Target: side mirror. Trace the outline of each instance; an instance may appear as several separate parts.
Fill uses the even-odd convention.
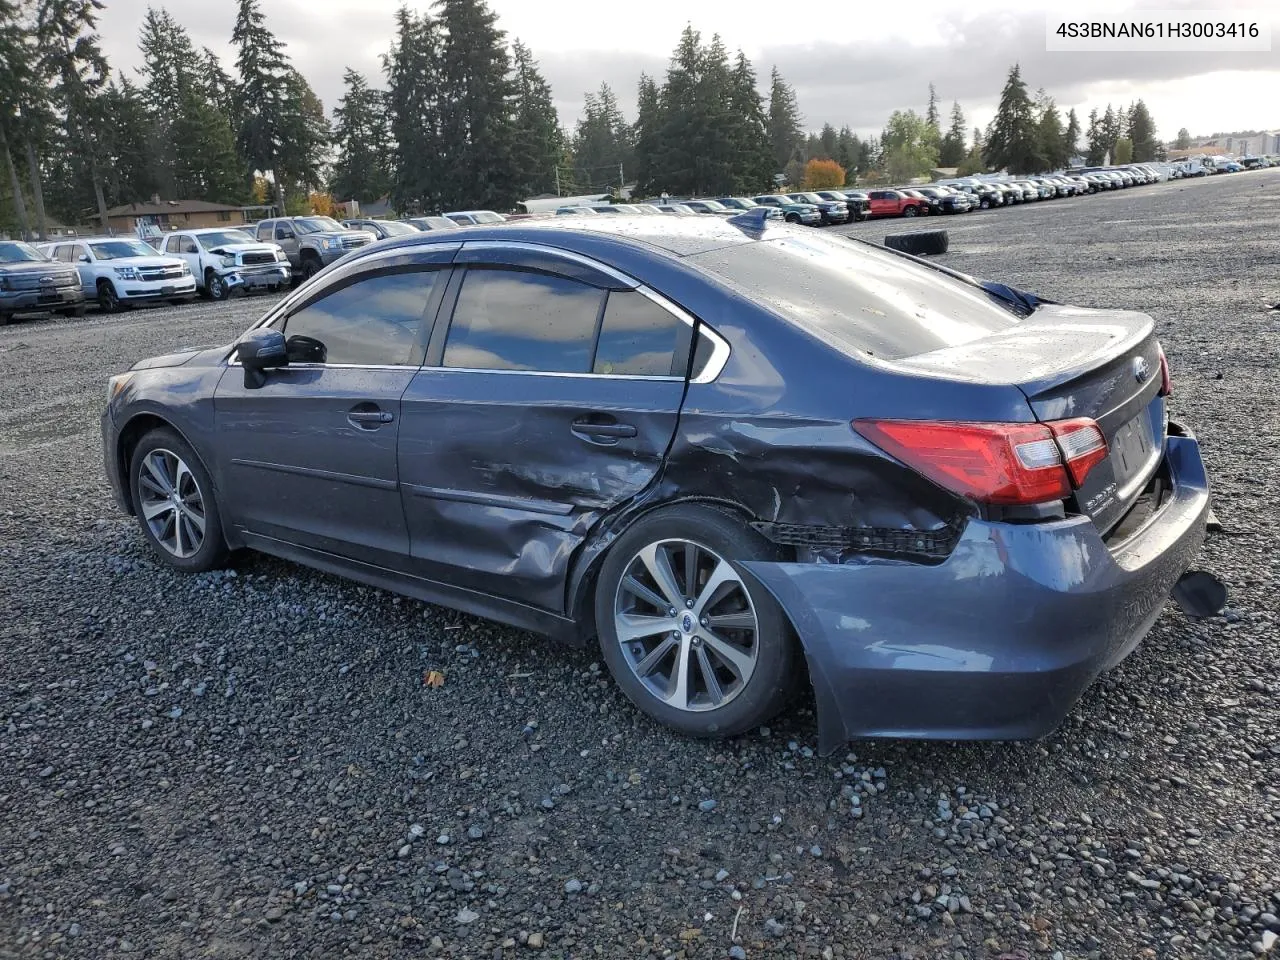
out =
[[[289,362],[284,337],[278,330],[267,328],[250,331],[235,347],[235,356],[244,369],[245,387],[249,389],[258,389],[266,383],[265,370],[286,366]]]
[[[88,254],[82,253],[77,258],[78,262],[88,263],[91,262],[90,258]]]

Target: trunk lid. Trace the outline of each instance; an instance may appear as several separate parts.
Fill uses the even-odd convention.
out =
[[[1160,354],[1152,319],[1141,313],[1043,304],[1019,324],[969,342],[898,360],[896,364],[910,371],[981,384],[1014,384],[1022,391],[1039,421],[1089,417],[1098,423],[1108,443],[1108,457],[1091,471],[1075,496],[1077,509],[1091,517],[1102,532],[1110,530],[1133,504],[1160,463],[1166,431],[1166,412],[1161,390]]]

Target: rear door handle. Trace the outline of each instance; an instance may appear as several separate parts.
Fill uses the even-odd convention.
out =
[[[590,440],[599,439],[615,440],[636,437],[638,431],[634,425],[615,422],[595,422],[589,419],[579,419],[572,422],[571,428],[573,433],[581,438]]]
[[[362,404],[348,412],[347,419],[352,423],[365,429],[371,429],[381,424],[393,423],[394,417],[391,412],[378,409],[369,409],[367,405]]]

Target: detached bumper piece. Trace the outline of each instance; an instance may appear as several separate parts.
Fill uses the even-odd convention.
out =
[[[1142,526],[1120,541],[1105,542],[1090,519],[1080,516],[1045,523],[1015,524],[969,520],[945,560],[931,565],[870,556],[841,563],[749,563],[745,565],[785,607],[803,643],[817,699],[822,752],[830,753],[855,736],[954,739],[1022,739],[1043,736],[1058,726],[1093,679],[1128,655],[1145,636],[1203,544],[1210,495],[1197,441],[1189,435],[1170,435],[1161,472],[1170,491]]]
[[[288,263],[277,263],[272,265],[254,266],[235,268],[221,275],[231,290],[252,290],[290,284],[292,277],[292,270]]]

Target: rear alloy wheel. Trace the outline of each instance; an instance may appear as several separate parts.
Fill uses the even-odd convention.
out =
[[[169,565],[188,572],[206,571],[223,564],[227,553],[210,477],[190,447],[172,430],[160,428],[145,435],[134,451],[130,466],[131,489],[136,513],[144,535],[157,554]]]
[[[101,312],[109,314],[118,312],[120,308],[120,301],[113,284],[108,280],[100,280],[97,285],[97,302]]]
[[[596,616],[602,653],[620,687],[642,711],[680,732],[697,736],[732,736],[756,727],[775,715],[791,694],[796,676],[795,646],[786,617],[772,595],[734,561],[778,559],[776,548],[720,510],[697,507],[678,507],[643,518],[615,544],[603,566],[597,587]]]

